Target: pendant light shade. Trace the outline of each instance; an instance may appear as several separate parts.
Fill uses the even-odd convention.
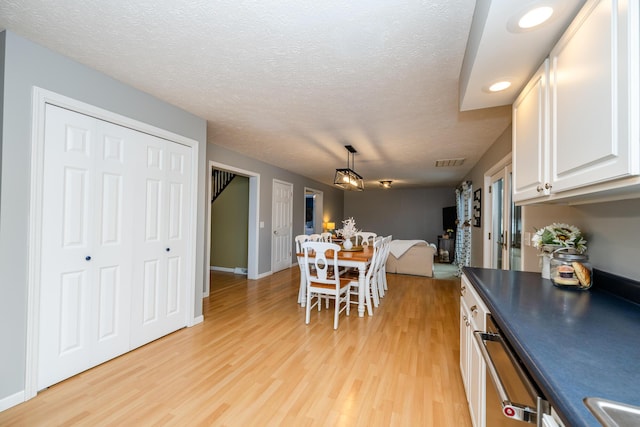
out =
[[[364,182],[363,177],[354,170],[354,156],[357,151],[350,145],[346,145],[345,147],[348,152],[347,157],[347,168],[340,168],[336,169],[334,180],[335,185],[347,190],[362,191],[364,190]]]

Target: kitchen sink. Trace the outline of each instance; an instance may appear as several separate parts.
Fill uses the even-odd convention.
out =
[[[594,397],[588,397],[583,400],[587,407],[601,423],[604,427],[636,427],[640,425],[640,407],[630,405],[605,399]]]

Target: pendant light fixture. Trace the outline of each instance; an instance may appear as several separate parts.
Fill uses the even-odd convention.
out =
[[[350,145],[346,145],[345,148],[348,152],[347,157],[347,167],[336,169],[334,184],[346,190],[363,191],[364,189],[364,182],[362,176],[355,172],[354,167],[355,162],[354,160],[354,156],[357,152],[354,147]]]

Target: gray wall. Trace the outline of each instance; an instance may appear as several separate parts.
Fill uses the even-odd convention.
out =
[[[345,218],[335,217],[336,228],[341,228],[341,220],[352,216],[356,222],[356,227],[365,231],[372,231],[380,235],[392,235],[394,239],[407,240],[420,239],[437,244],[437,236],[443,233],[442,216],[442,207],[455,206],[455,189],[446,187],[432,188],[400,189],[368,189],[362,192],[345,192],[344,213]]]
[[[240,154],[210,142],[207,146],[207,162],[212,161],[255,173],[260,175],[259,206],[259,221],[264,222],[264,228],[259,229],[258,244],[259,248],[258,275],[271,272],[271,256],[272,194],[273,178],[293,184],[293,234],[303,234],[304,228],[305,196],[304,191],[305,187],[310,187],[323,192],[324,218],[338,218],[342,217],[344,202],[343,191],[334,187],[321,183],[249,157]],[[296,264],[295,254],[292,249],[292,264]]]
[[[206,121],[142,92],[133,89],[107,76],[33,43],[10,32],[3,32],[2,37],[3,61],[2,98],[3,104],[1,120],[2,130],[1,142],[2,156],[0,198],[0,338],[3,350],[0,354],[0,400],[24,390],[27,307],[27,286],[28,228],[30,187],[31,111],[33,86],[37,86],[66,96],[149,124],[195,140],[199,141],[199,171],[205,171]],[[205,196],[198,199],[197,245],[196,266],[204,265],[204,228]],[[197,316],[202,314],[201,296],[203,287],[203,269],[197,268],[195,280],[196,297],[195,312]],[[205,174],[199,173],[198,193],[205,195]]]

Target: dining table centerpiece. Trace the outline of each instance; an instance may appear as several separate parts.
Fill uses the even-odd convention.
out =
[[[538,229],[532,238],[533,245],[540,251],[541,263],[541,274],[543,278],[550,279],[550,264],[554,253],[561,250],[566,252],[576,254],[583,254],[587,249],[587,242],[578,227],[563,223],[553,223],[540,229]]]
[[[336,230],[336,234],[344,240],[342,245],[345,250],[349,250],[353,248],[353,243],[351,239],[355,237],[356,233],[360,231],[356,227],[356,223],[353,217],[349,217],[348,219],[342,221],[343,227],[340,229]]]

